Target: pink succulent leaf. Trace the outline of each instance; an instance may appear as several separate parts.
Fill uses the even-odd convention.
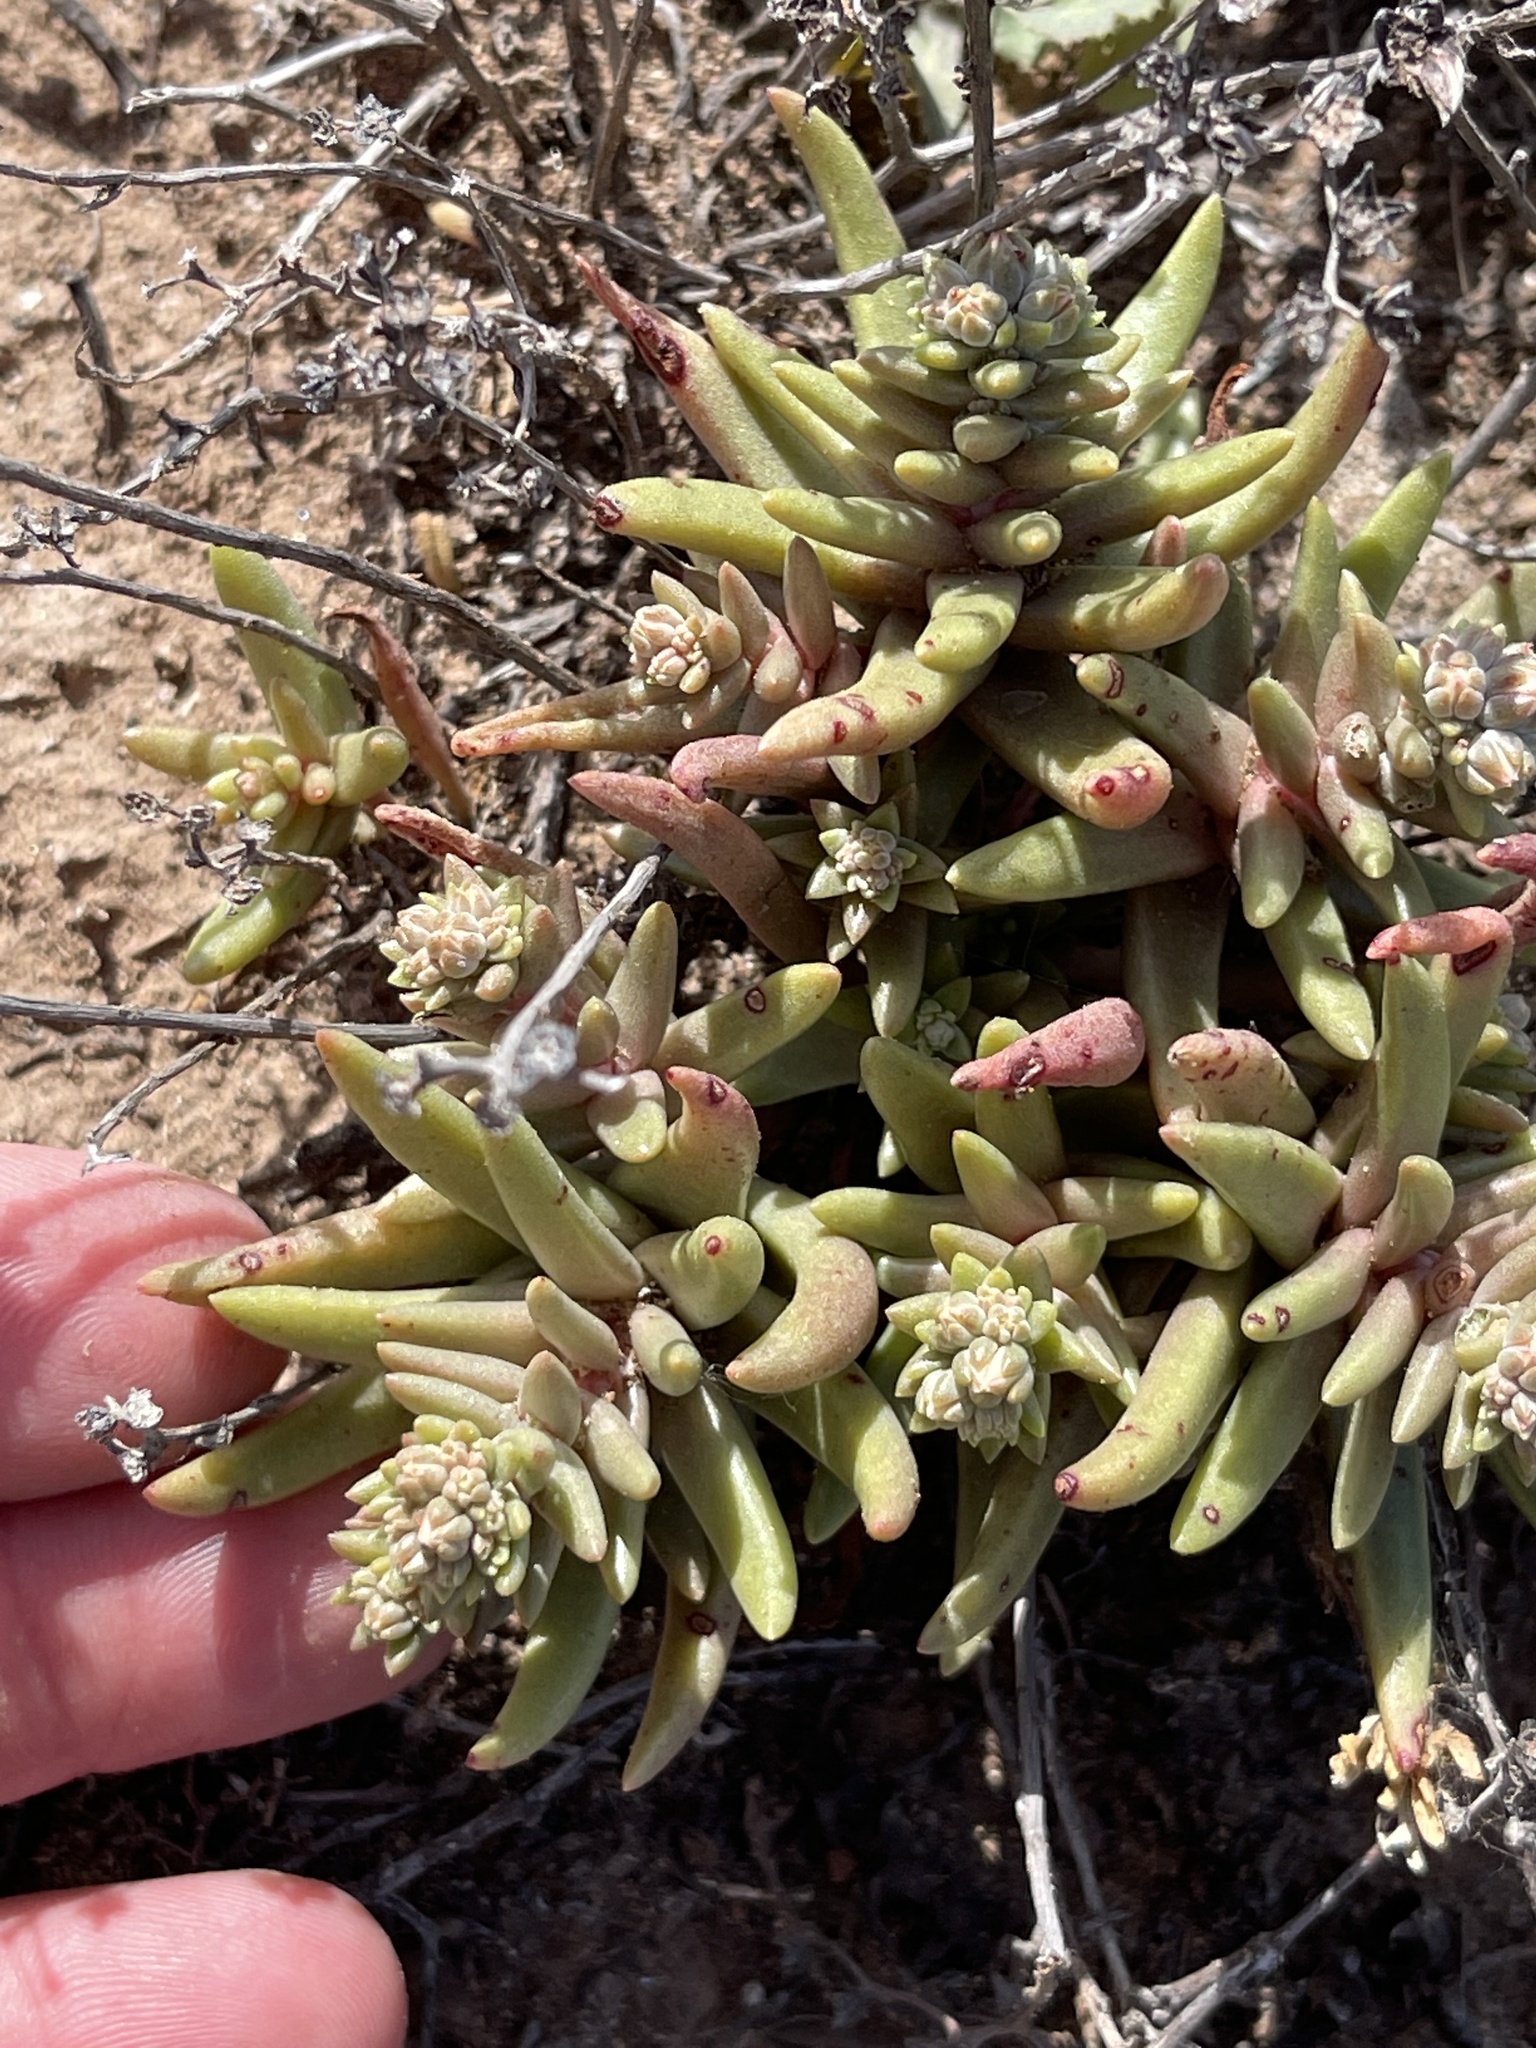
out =
[[[1114,1086],[1130,1078],[1145,1056],[1145,1035],[1139,1015],[1120,998],[1106,998],[1069,1013],[995,1054],[960,1067],[952,1077],[953,1085],[963,1090],[1018,1094],[1038,1086]]]

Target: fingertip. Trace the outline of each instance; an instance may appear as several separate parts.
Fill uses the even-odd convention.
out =
[[[382,1929],[356,1900],[328,1885],[276,1871],[206,1873],[44,1895],[0,1905],[0,2048],[279,2048],[401,2048],[407,2024],[406,1988],[398,1959]]]
[[[182,1306],[139,1288],[140,1277],[169,1260],[211,1255],[263,1232],[261,1222],[233,1195],[185,1176],[134,1161],[114,1162],[87,1176],[82,1153],[5,1143],[0,1148],[0,1319],[8,1343],[0,1363],[0,1438],[16,1450],[0,1475],[0,1499],[27,1499],[97,1484],[114,1473],[108,1453],[83,1439],[72,1418],[80,1407],[148,1385],[173,1423],[199,1419],[238,1405],[274,1378],[280,1357],[204,1308]]]
[[[0,1644],[27,1645],[27,1654],[0,1660],[0,1804],[91,1770],[120,1771],[205,1749],[234,1747],[372,1705],[400,1690],[405,1679],[388,1677],[378,1656],[350,1650],[356,1613],[333,1598],[349,1571],[327,1548],[325,1534],[345,1520],[347,1505],[338,1488],[323,1488],[267,1508],[195,1524],[154,1512],[124,1486],[107,1486],[88,1495],[0,1510]],[[423,1676],[450,1646],[446,1634],[436,1638],[409,1677]]]

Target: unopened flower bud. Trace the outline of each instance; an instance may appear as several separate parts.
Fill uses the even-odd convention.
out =
[[[1430,740],[1412,718],[1401,712],[1389,722],[1384,737],[1385,751],[1398,774],[1412,781],[1430,782],[1435,774],[1437,759],[1436,750]]]
[[[1021,1429],[1035,1435],[1044,1427],[1035,1390],[1034,1348],[1056,1323],[1056,1310],[1052,1301],[1035,1299],[1028,1288],[1016,1284],[1005,1267],[991,1270],[974,1288],[956,1288],[943,1298],[932,1317],[916,1325],[920,1347],[904,1368],[895,1391],[915,1402],[918,1429],[954,1428],[966,1443],[1002,1445],[1017,1442]]]
[[[1528,728],[1536,723],[1536,649],[1527,641],[1506,645],[1498,662],[1487,671],[1483,721],[1489,727],[1499,729]]]
[[[1485,730],[1478,735],[1454,763],[1458,780],[1474,795],[1493,799],[1521,796],[1536,774],[1536,757],[1519,736],[1511,732]]]
[[[524,888],[521,880],[474,868],[451,854],[444,861],[442,891],[425,893],[419,902],[401,912],[391,935],[379,949],[395,965],[389,984],[404,991],[402,1005],[414,1015],[432,1016],[464,1000],[486,1005],[505,1004],[516,990],[523,947]]]
[[[655,603],[642,607],[635,615],[628,636],[633,669],[650,685],[694,696],[707,687],[716,674],[741,658],[741,637],[735,626],[723,616],[700,608],[685,614],[669,603]]]

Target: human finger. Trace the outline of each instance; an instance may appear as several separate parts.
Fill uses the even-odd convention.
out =
[[[86,1495],[0,1508],[0,1803],[89,1771],[120,1771],[209,1748],[235,1746],[363,1707],[398,1689],[375,1658],[348,1651],[356,1611],[330,1603],[347,1570],[328,1551],[324,1538],[349,1512],[338,1489],[324,1489],[262,1510],[203,1524],[157,1514],[127,1488],[109,1485]]]
[[[186,1177],[129,1160],[82,1175],[83,1153],[9,1143],[0,1146],[0,1442],[0,1500],[27,1499],[99,1484],[113,1472],[108,1452],[84,1439],[73,1418],[82,1405],[147,1385],[172,1422],[197,1420],[238,1406],[271,1381],[280,1362],[272,1349],[234,1331],[213,1313],[138,1295],[138,1274],[171,1258],[196,1256],[263,1233],[259,1220],[235,1197]]]
[[[400,1966],[383,1931],[357,1902],[328,1885],[275,1872],[239,1871],[196,1874],[55,1893],[0,1904],[0,2048],[296,2048],[399,2048],[406,2028],[406,2001]]]

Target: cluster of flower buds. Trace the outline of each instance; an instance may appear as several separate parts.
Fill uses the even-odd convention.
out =
[[[1520,1322],[1509,1331],[1492,1364],[1469,1379],[1468,1395],[1477,1401],[1470,1446],[1477,1456],[1498,1450],[1507,1442],[1525,1485],[1536,1485],[1536,1335],[1528,1318],[1536,1309],[1536,1301],[1528,1297],[1519,1310]]]
[[[913,1430],[955,1429],[963,1441],[994,1457],[1006,1446],[1019,1444],[1021,1434],[1043,1440],[1046,1420],[1037,1386],[1041,1352],[1056,1326],[1057,1310],[1049,1294],[1039,1299],[1006,1264],[988,1270],[980,1260],[958,1253],[949,1274],[949,1289],[937,1297],[906,1302],[903,1315],[920,1346],[897,1379],[896,1394],[914,1401]]]
[[[1382,740],[1391,768],[1406,782],[1432,786],[1437,774],[1449,776],[1472,797],[1487,799],[1500,811],[1509,811],[1536,779],[1536,760],[1526,739],[1536,728],[1536,652],[1528,640],[1510,645],[1496,626],[1459,620],[1411,653],[1405,650],[1404,711],[1389,724]],[[1396,808],[1409,812],[1428,805],[1399,799]]]
[[[379,947],[393,967],[389,984],[402,991],[402,1005],[413,1015],[424,1018],[470,1010],[477,1021],[488,1012],[505,1011],[517,991],[525,940],[523,928],[527,892],[521,878],[473,867],[451,853],[444,860],[442,890],[425,893],[399,915],[391,935]]]
[[[545,1445],[534,1432],[509,1429],[488,1440],[467,1423],[421,1415],[394,1455],[347,1493],[360,1511],[331,1542],[334,1550],[357,1567],[336,1600],[363,1608],[352,1647],[383,1646],[389,1675],[404,1671],[441,1629],[472,1643],[506,1614],[527,1572],[532,1521],[526,1496],[535,1492]]]
[[[879,371],[894,385],[934,404],[961,406],[951,432],[955,450],[975,463],[998,463],[1031,439],[1070,432],[1074,418],[1125,402],[1129,386],[1101,370],[1088,376],[1083,363],[1115,352],[1118,366],[1132,354],[1107,327],[1087,280],[1086,265],[1043,241],[1032,244],[1005,231],[970,237],[951,257],[930,252],[924,262],[924,293],[915,310],[918,334],[908,355],[892,349],[879,359]]]

